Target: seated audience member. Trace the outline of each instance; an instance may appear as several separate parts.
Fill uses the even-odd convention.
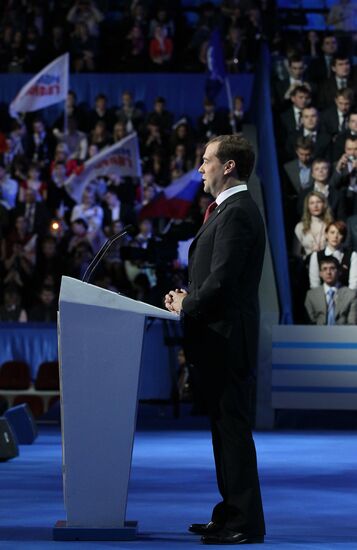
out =
[[[77,170],[78,166],[78,161],[74,158],[70,158],[69,150],[66,143],[58,143],[55,149],[54,156],[50,164],[50,174],[52,175],[55,165],[59,162],[64,163],[66,169],[65,173],[67,177]]]
[[[112,128],[112,116],[108,107],[107,102],[107,98],[105,94],[100,93],[96,96],[95,101],[94,109],[90,110],[87,117],[87,128],[89,132],[94,129],[98,122],[104,122],[107,129]]]
[[[232,129],[232,133],[242,133],[242,126],[245,121],[244,100],[242,96],[238,95],[234,97],[233,104],[233,110],[229,114],[229,122]]]
[[[306,67],[304,61],[300,55],[293,55],[288,58],[288,70],[289,76],[281,80],[276,80],[273,88],[275,105],[279,109],[289,106],[292,91],[298,86],[305,84],[311,89],[311,85],[305,80],[304,74]]]
[[[89,184],[85,189],[82,196],[82,202],[74,207],[71,214],[71,222],[72,222],[78,219],[82,219],[86,220],[88,227],[88,235],[94,236],[96,234],[101,230],[103,219],[103,210],[101,206],[97,203],[95,189]]]
[[[29,321],[36,322],[57,322],[57,312],[58,306],[55,292],[53,288],[49,286],[43,286],[40,291],[37,303],[30,309],[29,314]]]
[[[41,119],[35,119],[32,123],[32,128],[26,137],[26,143],[25,152],[28,159],[33,163],[38,163],[42,168],[47,166],[53,153],[54,142],[53,137],[47,130],[44,123]]]
[[[88,29],[89,34],[96,37],[99,36],[99,28],[100,24],[104,19],[104,14],[98,9],[93,0],[79,0],[70,8],[67,14],[66,19],[71,25],[75,25],[79,23],[85,23]]]
[[[78,73],[87,72],[94,72],[96,68],[97,56],[97,42],[95,38],[89,34],[88,28],[86,23],[82,22],[76,24],[71,35],[70,46],[70,51],[74,72]]]
[[[299,131],[302,125],[302,110],[309,105],[311,101],[311,95],[310,88],[305,85],[297,85],[291,90],[290,99],[291,104],[288,109],[283,112],[280,119],[282,127],[283,128],[285,137],[295,132]]]
[[[352,70],[350,61],[347,55],[342,52],[337,52],[333,57],[331,67],[332,74],[329,78],[325,80],[319,88],[318,102],[317,104],[320,109],[326,109],[333,104],[334,99],[338,90],[348,87],[352,90],[356,91],[356,76]]]
[[[313,161],[311,171],[312,184],[300,193],[298,204],[298,213],[301,214],[303,209],[303,202],[307,194],[308,194],[312,191],[316,191],[324,195],[336,219],[346,219],[346,210],[345,197],[343,191],[335,187],[338,176],[334,173],[330,175],[330,163],[326,160],[317,158]]]
[[[170,133],[173,121],[173,114],[166,109],[166,100],[160,96],[155,99],[153,111],[149,113],[147,117],[146,124],[150,124],[152,123],[158,126],[162,135],[169,135]]]
[[[134,24],[129,30],[126,35],[125,40],[122,46],[122,56],[120,62],[120,67],[125,70],[126,69],[137,72],[142,72],[147,68],[148,58],[146,43],[146,36],[140,24]]]
[[[173,154],[170,159],[170,168],[171,174],[173,170],[178,171],[181,175],[187,172],[193,168],[192,162],[188,156],[186,149],[184,145],[180,144],[181,145],[177,145]]]
[[[14,280],[18,285],[22,286],[31,279],[36,262],[36,247],[37,235],[28,231],[28,226],[27,221],[24,216],[18,215],[15,219],[14,227],[2,241],[1,244],[2,248],[1,253],[1,258],[7,273],[5,280],[11,281]],[[16,275],[13,278],[12,274]]]
[[[84,161],[87,156],[88,146],[88,142],[87,135],[82,131],[78,130],[78,123],[75,117],[69,117],[67,123],[68,127],[65,133],[57,131],[54,131],[56,138],[61,142],[65,143],[68,147],[69,155],[71,159],[76,159],[80,161]]]
[[[233,73],[247,72],[249,68],[248,58],[249,60],[247,37],[245,32],[237,26],[230,26],[223,45],[224,51],[224,56],[228,72]]]
[[[103,210],[103,226],[105,234],[109,235],[113,222],[122,221],[124,225],[136,222],[135,221],[135,216],[133,208],[130,204],[120,201],[116,187],[112,186],[109,186],[106,191],[103,198],[104,199]]]
[[[157,25],[154,32],[154,37],[150,40],[149,47],[149,55],[150,59],[154,66],[162,70],[169,67],[172,59],[173,51],[173,40],[167,36],[167,32],[165,28],[159,25]]]
[[[227,134],[231,132],[231,128],[229,124],[229,120],[226,114],[222,112],[217,111],[213,102],[209,99],[204,99],[204,112],[198,119],[197,123],[197,127],[198,139],[204,141],[208,141],[213,137],[222,134]]]
[[[300,194],[305,189],[311,186],[313,182],[311,172],[311,168],[313,153],[313,144],[310,138],[299,137],[296,142],[296,149],[295,147],[296,158],[284,164],[285,182],[287,183],[286,190],[289,194]]]
[[[319,123],[319,114],[317,109],[311,105],[302,109],[302,124],[299,130],[292,132],[288,137],[286,144],[286,152],[289,159],[294,158],[295,145],[298,137],[309,137],[314,145],[314,157],[321,157],[329,159],[330,155],[331,139],[329,135],[325,132],[324,132]]]
[[[295,233],[297,240],[295,247],[295,251],[296,255],[305,258],[313,252],[321,250],[325,247],[326,237],[325,233],[327,225],[334,220],[325,196],[317,191],[311,191],[306,195],[304,202],[302,220],[295,226]]]
[[[46,202],[49,211],[52,217],[56,217],[61,220],[65,219],[68,224],[69,221],[70,213],[75,205],[75,201],[70,196],[67,192],[65,187],[65,183],[67,179],[65,162],[57,161],[53,168],[51,178],[48,185],[48,197]]]
[[[338,135],[347,130],[347,122],[348,116],[353,100],[353,91],[348,88],[342,88],[336,92],[334,104],[323,112],[321,118],[321,124],[324,131],[330,135],[334,142]]]
[[[28,232],[37,234],[41,236],[46,234],[48,230],[50,216],[49,211],[44,201],[39,202],[37,199],[38,193],[34,190],[30,188],[25,191],[24,203],[22,201],[15,210],[15,214],[25,217]]]
[[[90,134],[90,145],[95,144],[98,148],[99,151],[104,148],[110,145],[111,141],[110,135],[107,131],[106,125],[104,121],[96,122],[94,127]]]
[[[345,151],[337,163],[335,169],[335,175],[334,182],[335,188],[344,190],[345,194],[345,201],[346,215],[349,217],[357,214],[357,136],[346,139],[345,146]]]
[[[320,286],[319,263],[325,257],[332,256],[337,259],[340,265],[340,272],[339,281],[343,286],[347,286],[353,290],[357,290],[357,253],[342,247],[347,235],[347,225],[342,221],[330,222],[326,229],[326,245],[324,249],[320,251],[311,253],[309,265],[309,273],[310,287],[313,288]]]
[[[47,184],[43,181],[42,181],[40,168],[38,164],[31,164],[28,170],[27,175],[27,179],[21,182],[18,197],[19,202],[25,202],[26,190],[30,189],[34,191],[36,196],[36,201],[42,201],[47,199]]]
[[[333,161],[338,161],[341,157],[345,151],[345,144],[347,139],[353,138],[357,138],[357,110],[355,107],[349,114],[347,120],[347,130],[339,134],[338,135],[333,145],[332,157]]]
[[[63,272],[63,260],[57,248],[57,243],[55,238],[51,236],[46,236],[40,243],[37,257],[36,268],[34,278],[35,287],[38,288],[41,282],[43,282],[50,278],[56,291],[59,289],[61,276]]]
[[[137,132],[140,128],[143,121],[143,114],[141,110],[135,106],[132,94],[130,91],[124,91],[122,95],[122,102],[121,106],[114,111],[114,122],[121,122],[125,124],[126,129],[127,133],[132,133],[135,129]]]
[[[113,130],[112,139],[113,143],[120,141],[125,138],[128,134],[126,130],[125,124],[121,122],[118,122],[114,125]]]
[[[170,149],[172,153],[178,144],[184,144],[189,155],[191,155],[194,153],[195,145],[193,137],[193,133],[186,119],[182,119],[173,126],[173,130],[171,134],[170,141]]]
[[[21,303],[21,296],[19,288],[15,285],[11,284],[4,288],[4,296],[3,303],[0,307],[0,322],[27,322],[27,315],[26,310],[22,308]]]
[[[78,218],[71,222],[71,234],[68,239],[67,250],[69,254],[72,254],[74,249],[80,244],[84,243],[89,245],[90,243],[88,236],[88,222],[83,218]]]
[[[19,186],[17,181],[11,177],[9,173],[7,173],[5,166],[1,161],[0,163],[0,197],[3,205],[9,210],[14,208],[16,204],[17,195]]]
[[[309,79],[319,84],[323,81],[327,79],[331,76],[331,68],[333,56],[337,51],[338,47],[337,37],[333,34],[328,32],[324,36],[322,40],[321,49],[321,54],[311,60],[307,71]]]
[[[323,284],[316,288],[310,289],[307,293],[305,303],[305,307],[310,320],[312,324],[321,325],[355,325],[357,321],[357,300],[355,291],[339,284],[339,276],[340,264],[336,258],[331,256],[326,258],[321,259],[319,267],[320,269],[320,274]]]

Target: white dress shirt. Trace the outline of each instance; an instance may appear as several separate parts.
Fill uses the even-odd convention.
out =
[[[215,200],[215,201],[218,207],[224,200],[225,200],[232,195],[239,192],[246,191],[248,188],[246,184],[244,183],[239,183],[239,184],[229,188],[223,191],[219,194]]]
[[[316,288],[320,286],[320,281],[319,268],[317,256],[317,252],[313,252],[311,255],[309,267],[309,272],[310,288]],[[357,252],[352,252],[350,261],[350,265],[348,283],[348,287],[353,290],[357,289]],[[325,256],[332,256],[337,259],[340,264],[341,264],[344,253],[343,251],[339,249],[333,250],[327,246],[324,251]]]

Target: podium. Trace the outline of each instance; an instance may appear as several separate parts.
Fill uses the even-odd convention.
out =
[[[138,386],[146,316],[178,321],[177,315],[162,309],[119,295],[115,293],[69,277],[63,277],[60,290],[58,327],[61,406],[64,501],[67,519],[57,522],[52,534],[55,540],[127,540],[135,538],[137,533],[137,522],[125,522],[128,486],[136,421]]]

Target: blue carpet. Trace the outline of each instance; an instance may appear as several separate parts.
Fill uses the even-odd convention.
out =
[[[60,431],[54,428],[41,428],[39,437],[32,446],[21,446],[19,458],[0,464],[0,550],[55,549],[59,550],[112,548],[119,549],[143,548],[149,550],[184,548],[191,549],[200,547],[199,538],[186,532],[187,525],[194,521],[205,521],[209,519],[211,507],[218,499],[215,482],[209,435],[206,430],[154,431],[139,431],[136,436],[127,517],[139,521],[140,539],[134,542],[52,542],[52,528],[56,521],[65,517],[62,496]],[[351,432],[275,432],[271,433],[257,433],[255,437],[259,460],[268,534],[265,545],[252,545],[253,548],[314,550],[327,549],[357,550],[357,529],[356,525],[357,499],[356,493],[357,481],[357,436]]]

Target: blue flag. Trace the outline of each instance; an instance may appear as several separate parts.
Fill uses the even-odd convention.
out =
[[[207,51],[207,65],[209,73],[206,83],[206,97],[213,102],[221,90],[225,80],[226,74],[224,57],[222,48],[221,37],[218,28],[212,32]]]

